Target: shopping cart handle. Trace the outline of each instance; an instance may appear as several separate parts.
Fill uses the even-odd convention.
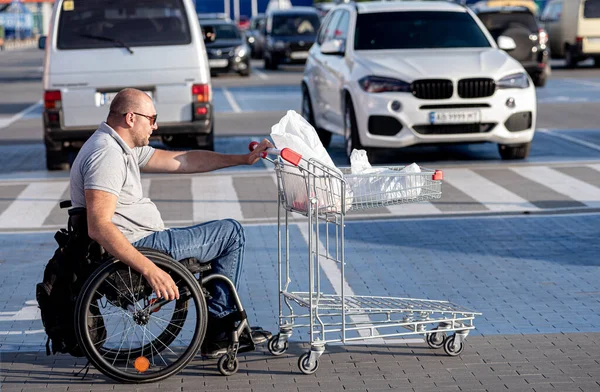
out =
[[[298,166],[303,156],[288,148],[285,148],[281,150],[274,148],[270,148],[265,151],[261,153],[261,157],[265,158],[269,155],[275,155],[279,156],[286,161],[296,166]],[[254,141],[249,144],[249,150],[252,151],[260,144]]]
[[[437,180],[443,180],[443,171],[441,170],[435,170],[434,174],[432,176],[432,180],[436,181]]]

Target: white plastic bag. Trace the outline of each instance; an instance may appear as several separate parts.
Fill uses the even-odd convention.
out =
[[[314,159],[334,170],[342,177],[342,173],[336,167],[320,140],[316,131],[313,126],[295,111],[289,110],[283,118],[271,128],[271,137],[278,149],[289,148],[300,154],[307,160]],[[323,176],[323,172],[317,169],[314,187],[311,191],[311,196],[316,196],[319,203],[319,209],[324,208],[330,212],[341,212],[341,182],[328,176]],[[308,191],[306,187],[306,178],[298,175],[298,171],[294,168],[284,167],[284,190],[288,204],[301,211],[306,211],[308,207]],[[346,210],[351,206],[350,189],[346,190]]]
[[[368,204],[375,205],[383,203],[392,203],[404,199],[413,199],[418,197],[421,192],[421,188],[424,184],[423,177],[416,175],[402,175],[399,173],[421,173],[420,167],[414,163],[406,167],[399,171],[386,168],[373,168],[368,161],[366,151],[356,149],[352,151],[350,158],[351,162],[351,173],[358,176],[347,176],[348,183],[352,190],[353,196],[353,202],[357,204]]]
[[[307,160],[313,158],[332,168],[336,168],[334,164],[326,150],[323,146],[314,127],[299,114],[293,110],[289,110],[283,118],[276,124],[272,126],[271,133],[271,137],[278,149],[289,148],[300,154]]]

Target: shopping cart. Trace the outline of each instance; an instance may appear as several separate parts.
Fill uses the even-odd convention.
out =
[[[345,284],[344,218],[347,213],[352,211],[441,198],[442,171],[421,168],[419,173],[407,173],[400,167],[392,167],[366,174],[351,174],[350,170],[332,168],[314,159],[307,160],[288,148],[280,150],[270,149],[262,157],[274,164],[278,187],[278,238],[279,332],[269,341],[268,348],[273,355],[282,355],[288,348],[288,342],[294,329],[308,328],[311,349],[299,357],[298,365],[301,372],[312,375],[317,369],[327,343],[359,341],[367,339],[382,339],[422,334],[431,348],[443,348],[448,355],[457,357],[464,349],[463,341],[474,327],[474,317],[481,314],[446,301],[375,296],[348,295],[349,288]],[[290,225],[305,222],[308,226],[308,287],[306,291],[289,291],[292,275],[290,271]],[[321,269],[327,263],[329,272],[333,262],[339,270],[339,277],[332,293],[325,293],[321,284]],[[291,213],[307,218],[294,219]],[[254,142],[250,146],[251,150],[258,144]]]

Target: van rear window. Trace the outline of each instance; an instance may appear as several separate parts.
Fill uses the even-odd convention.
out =
[[[113,0],[71,1],[65,0],[60,13],[57,40],[57,48],[62,50],[105,48],[120,46],[134,47],[145,46],[182,45],[191,43],[191,36],[188,22],[182,0]]]
[[[587,0],[584,4],[584,18],[600,18],[600,0]]]

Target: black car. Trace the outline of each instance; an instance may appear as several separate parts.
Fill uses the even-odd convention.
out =
[[[264,31],[265,35],[265,39],[264,60],[266,69],[277,69],[279,64],[301,64],[305,63],[308,56],[308,51],[316,39],[316,35],[320,26],[320,18],[317,10],[312,7],[292,7],[292,8],[281,10],[271,10],[267,15],[266,27]]]
[[[234,22],[223,20],[205,20],[201,22],[211,74],[224,73],[232,71],[236,72],[243,76],[250,76],[250,49],[246,43],[246,39]]]
[[[263,33],[265,21],[265,17],[264,14],[260,14],[251,18],[250,22],[250,26],[246,32],[246,36],[248,44],[251,50],[251,58],[262,58],[264,49],[264,43],[265,39]]]
[[[549,58],[548,36],[545,30],[539,26],[533,13],[526,7],[476,7],[472,8],[496,41],[501,36],[511,37],[515,42],[517,47],[508,53],[514,58],[520,62],[530,75],[535,85],[539,87],[544,86],[550,71]]]

